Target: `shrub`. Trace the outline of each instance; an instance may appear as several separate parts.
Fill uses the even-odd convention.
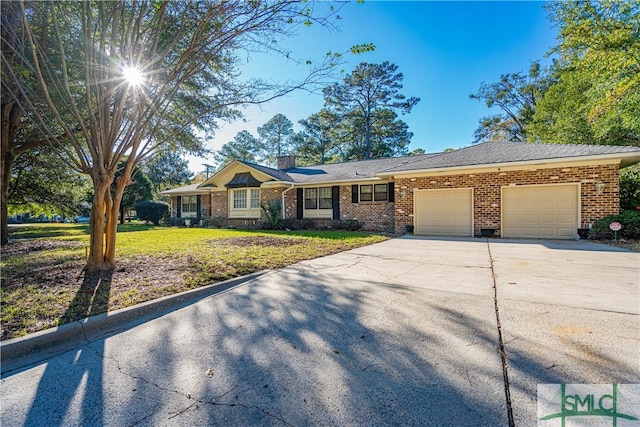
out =
[[[620,175],[620,204],[621,210],[635,210],[640,208],[640,166],[636,165],[635,166],[629,167],[623,170]]]
[[[185,226],[185,220],[184,218],[170,217],[165,217],[163,221],[164,225],[172,227],[173,226]]]
[[[206,227],[221,228],[225,222],[225,218],[220,216],[211,216],[209,217],[202,217],[201,220],[201,226]]]
[[[280,198],[274,198],[260,205],[265,214],[266,221],[262,228],[269,229],[276,229],[281,228],[280,221],[281,223],[282,207],[282,202]]]
[[[595,222],[589,234],[589,238],[594,239],[613,239],[615,235],[614,233],[609,227],[612,222],[618,222],[622,225],[622,229],[617,232],[617,237],[625,239],[640,239],[640,211],[636,210],[627,210],[619,214],[607,216]]]
[[[160,221],[164,217],[168,214],[169,208],[168,204],[161,202],[149,200],[147,201],[140,202],[135,205],[135,209],[137,213],[138,218],[147,222],[151,222],[155,225],[159,225]]]
[[[346,219],[342,220],[338,220],[334,221],[333,228],[337,230],[353,231],[357,231],[364,227],[362,223],[355,219]]]
[[[312,219],[303,219],[299,220],[300,222],[300,229],[306,230],[310,230],[314,229],[316,224],[315,223]]]
[[[315,225],[314,221],[310,219],[287,218],[283,220],[280,220],[279,224],[280,228],[284,229],[293,230],[309,230],[314,229]]]

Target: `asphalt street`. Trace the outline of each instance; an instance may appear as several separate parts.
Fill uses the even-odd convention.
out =
[[[306,262],[251,278],[177,310],[116,333],[78,343],[40,363],[18,367],[2,375],[0,418],[1,426],[268,425],[321,425],[528,426],[537,424],[537,388],[539,384],[640,384],[640,254],[583,241],[515,241],[495,239],[445,239],[405,237]]]

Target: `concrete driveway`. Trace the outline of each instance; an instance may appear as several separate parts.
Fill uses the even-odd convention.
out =
[[[404,237],[273,271],[164,316],[102,339],[95,339],[38,365],[9,372],[2,380],[0,423],[4,426],[31,425],[347,425],[536,426],[537,385],[543,383],[640,383],[640,254],[588,242],[558,242],[469,239],[435,239]]]

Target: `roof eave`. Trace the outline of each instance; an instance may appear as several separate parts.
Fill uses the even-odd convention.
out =
[[[204,189],[200,189],[188,190],[178,191],[178,189],[167,190],[159,192],[158,195],[168,196],[177,195],[186,195],[184,194],[191,195],[206,194],[210,193],[209,189],[205,188]]]
[[[327,181],[314,181],[296,182],[293,184],[297,187],[316,186],[339,185],[349,184],[354,183],[358,183],[370,181],[379,181],[387,178],[381,178],[377,176],[371,176],[371,177],[352,179],[329,180]]]
[[[554,164],[559,163],[593,161],[605,161],[610,160],[613,162],[617,160],[621,167],[628,166],[640,162],[640,152],[630,152],[626,153],[617,153],[601,155],[578,156],[570,157],[563,157],[547,159],[540,159],[524,161],[505,162],[495,163],[487,163],[471,165],[432,168],[394,171],[390,170],[377,173],[376,176],[383,177],[401,176],[428,173],[433,173],[442,172],[493,168],[525,166]]]

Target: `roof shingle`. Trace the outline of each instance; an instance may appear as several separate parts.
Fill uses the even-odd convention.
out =
[[[626,146],[539,144],[512,142],[487,142],[447,152],[401,157],[375,159],[323,165],[300,167],[281,170],[243,161],[239,162],[268,175],[279,181],[300,184],[306,184],[353,181],[379,178],[403,172],[502,164],[595,156],[623,154],[627,157],[623,165],[640,162],[640,147]],[[205,189],[197,184],[187,186],[165,191],[161,194],[195,193]]]

